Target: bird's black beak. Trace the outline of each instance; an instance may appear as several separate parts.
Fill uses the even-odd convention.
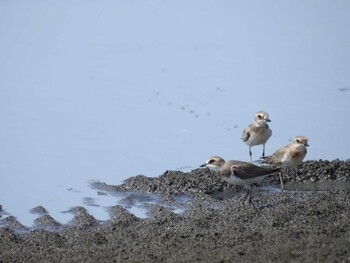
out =
[[[308,147],[309,147],[309,144],[308,143],[304,143],[305,146]]]
[[[204,168],[202,167],[207,167],[206,164],[203,164],[198,167]]]
[[[271,120],[270,119],[266,119],[266,122],[271,122]]]

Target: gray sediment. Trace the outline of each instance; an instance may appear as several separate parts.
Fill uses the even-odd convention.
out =
[[[26,228],[13,218],[7,217],[3,221],[0,230],[0,262],[230,262],[350,262],[350,189],[346,187],[332,188],[320,191],[301,191],[291,190],[261,194],[260,188],[272,185],[279,186],[279,176],[272,176],[253,189],[253,199],[258,208],[241,204],[245,193],[244,189],[228,185],[212,172],[204,169],[197,169],[190,172],[168,171],[157,177],[137,176],[130,178],[120,185],[108,185],[102,182],[95,182],[93,187],[103,194],[123,191],[131,193],[124,201],[133,203],[133,193],[159,194],[163,202],[170,205],[146,204],[149,218],[138,218],[122,206],[116,205],[109,208],[111,219],[103,222],[97,220],[82,207],[78,207],[73,210],[74,218],[68,225],[61,225],[47,214],[44,208],[38,207],[35,212],[41,214],[32,230],[16,232],[16,228]],[[350,181],[350,162],[337,160],[331,161],[305,161],[297,170],[283,169],[284,184],[300,184],[314,182],[327,182],[347,185]],[[170,206],[178,204],[176,197],[182,195],[191,196],[191,202],[181,204],[184,208],[184,212],[177,214]]]

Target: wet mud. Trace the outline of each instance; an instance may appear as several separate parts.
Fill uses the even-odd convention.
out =
[[[83,206],[72,209],[75,218],[67,225],[62,225],[49,215],[43,206],[32,210],[39,216],[32,228],[25,227],[13,217],[2,217],[0,205],[0,262],[350,262],[350,190],[348,186],[350,181],[350,161],[305,161],[297,170],[287,169],[282,170],[286,191],[263,192],[266,187],[279,188],[279,176],[272,176],[253,188],[253,198],[256,208],[242,203],[245,193],[243,188],[228,185],[212,172],[205,169],[197,169],[187,173],[176,171],[168,171],[157,177],[136,176],[128,179],[121,185],[108,185],[102,182],[94,182],[92,186],[100,194],[127,193],[124,204],[132,204],[138,193],[143,194],[159,195],[162,204],[145,203],[149,218],[139,218],[132,214],[123,206],[118,204],[109,208],[110,220],[98,222]],[[301,185],[320,182],[331,185],[319,191],[308,191],[304,188],[295,187],[288,190],[288,185]],[[174,207],[181,207],[183,212],[177,213]]]

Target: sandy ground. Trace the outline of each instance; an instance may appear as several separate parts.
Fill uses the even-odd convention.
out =
[[[26,229],[13,218],[0,218],[4,227],[0,228],[0,262],[350,262],[350,161],[308,161],[299,167],[297,172],[287,169],[282,171],[287,190],[267,192],[260,190],[265,186],[273,185],[278,186],[279,180],[276,176],[266,179],[262,184],[253,189],[253,200],[258,208],[242,204],[245,191],[226,184],[212,172],[205,169],[198,169],[188,173],[167,170],[163,175],[151,178],[143,176],[131,177],[121,185],[115,186],[97,182],[94,187],[101,193],[124,191],[147,193],[157,193],[165,205],[146,204],[150,217],[143,220],[134,216],[118,204],[110,209],[111,219],[104,222],[97,221],[82,207],[75,208],[75,217],[72,224],[63,226],[58,223],[46,213],[43,207],[36,208],[38,214],[43,213],[35,223],[34,229],[20,234],[13,229]],[[303,185],[319,185],[318,191],[300,191]],[[191,201],[179,204],[176,197],[183,195],[188,196]],[[174,213],[173,206],[181,206],[185,212],[178,214]],[[132,202],[134,197],[131,193],[126,201]]]

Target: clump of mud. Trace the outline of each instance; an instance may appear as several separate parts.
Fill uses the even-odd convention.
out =
[[[234,190],[235,186],[230,185],[223,181],[216,173],[206,169],[196,169],[188,173],[177,171],[167,171],[163,174],[157,177],[148,177],[140,175],[125,180],[123,184],[117,186],[109,185],[99,182],[95,182],[91,185],[94,188],[106,191],[138,191],[150,193],[164,193],[171,194],[198,193],[211,194],[228,190]],[[304,182],[343,181],[350,181],[350,161],[342,161],[338,160],[330,161],[318,160],[320,161],[307,161],[303,163],[295,169],[286,168],[282,169],[282,176],[284,183],[293,182]],[[261,185],[280,184],[279,176],[276,174],[265,179]]]
[[[215,173],[206,169],[197,169],[187,173],[178,171],[167,171],[163,174],[157,177],[148,177],[140,175],[125,180],[123,184],[116,186],[109,185],[99,182],[92,183],[92,187],[98,189],[108,191],[138,191],[150,193],[165,193],[174,195],[188,193],[203,193],[208,194],[226,189],[230,189],[234,188],[221,180]]]

